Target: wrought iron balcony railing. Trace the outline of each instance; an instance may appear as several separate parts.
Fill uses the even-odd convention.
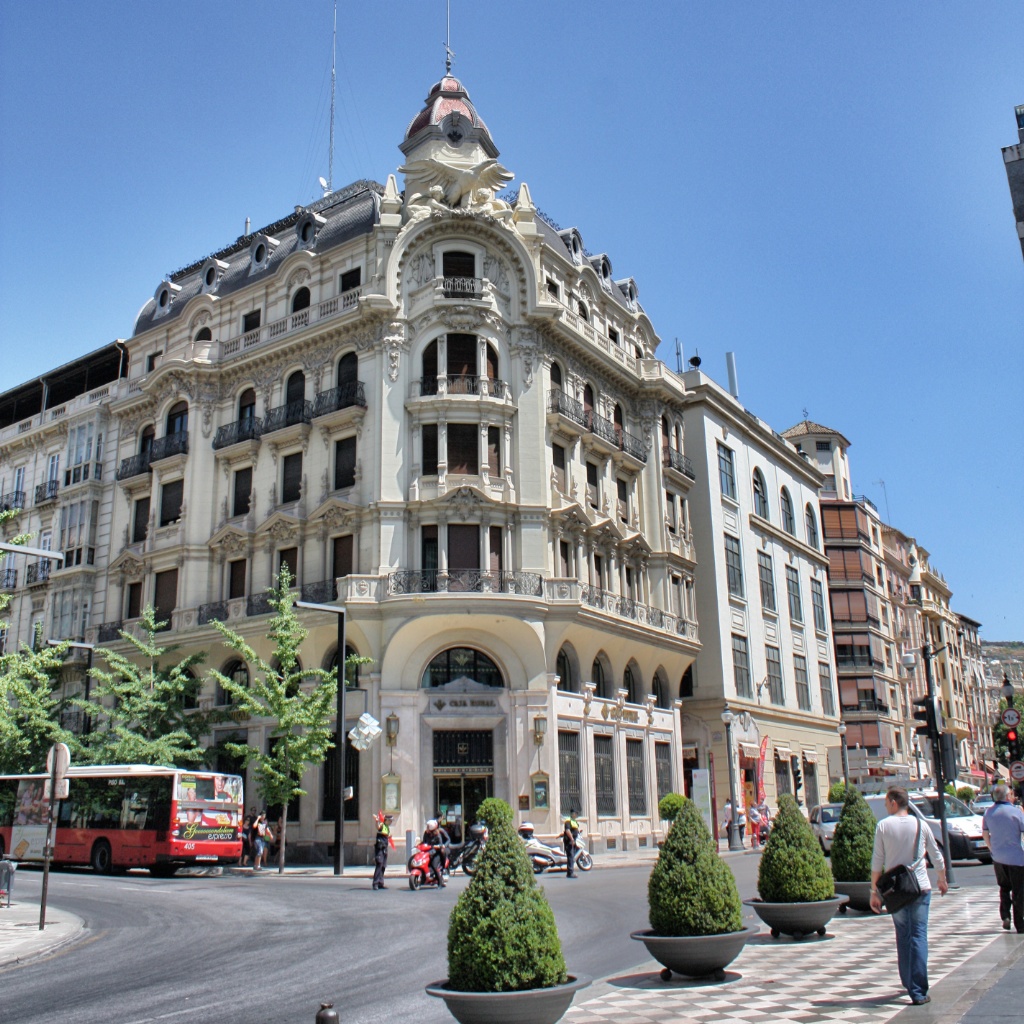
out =
[[[316,418],[336,411],[355,406],[366,408],[365,386],[363,381],[352,381],[340,385],[328,391],[316,394],[311,417]]]
[[[22,510],[25,506],[25,492],[20,490],[16,490],[0,495],[0,511],[10,511],[15,509]]]
[[[51,572],[51,561],[44,559],[30,564],[26,566],[25,585],[31,585],[43,583],[49,580]]]
[[[542,577],[535,573],[516,571],[489,572],[477,569],[451,569],[446,571],[438,570],[400,570],[389,574],[387,592],[389,596],[400,596],[406,594],[437,593],[512,593],[530,596],[539,596],[542,592]]]
[[[198,626],[205,625],[215,620],[224,621],[228,618],[228,607],[227,602],[214,602],[201,605],[198,610],[197,619]]]
[[[147,450],[122,460],[116,474],[116,479],[120,481],[151,472],[151,451]]]
[[[480,377],[475,375],[457,374],[447,374],[447,393],[450,395],[478,395],[480,392]]]
[[[549,391],[548,400],[548,411],[560,414],[576,424],[586,427],[588,422],[586,412],[582,404],[559,389]]]
[[[120,639],[120,633],[123,628],[123,621],[113,621],[99,625],[97,629],[97,642],[102,643],[115,641]]]
[[[247,417],[218,428],[213,441],[213,450],[219,450],[242,441],[259,439],[262,432],[261,421],[254,417]]]
[[[313,413],[313,402],[309,400],[297,400],[270,410],[262,420],[262,431],[263,435],[299,424],[310,424]]]
[[[301,600],[313,603],[328,603],[337,600],[337,589],[336,580],[329,579],[316,582],[303,584],[301,588]]]
[[[264,614],[268,614],[274,611],[270,603],[270,595],[266,593],[248,597],[246,607],[246,612],[247,616],[255,616]]]
[[[479,298],[482,293],[482,279],[470,277],[445,276],[442,280],[442,288],[445,298]]]
[[[672,448],[668,445],[663,445],[663,464],[668,467],[673,469],[694,480],[696,479],[695,473],[691,462],[687,456],[680,452]]]
[[[37,485],[35,491],[35,503],[39,505],[56,499],[59,489],[59,480],[49,480],[44,483]]]
[[[17,570],[13,568],[0,569],[0,590],[14,590],[17,586]]]
[[[188,431],[180,431],[154,440],[149,455],[150,463],[177,455],[187,454],[189,435]]]

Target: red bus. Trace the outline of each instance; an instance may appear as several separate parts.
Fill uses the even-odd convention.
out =
[[[101,874],[134,867],[147,868],[156,876],[170,876],[182,865],[237,864],[242,853],[243,788],[240,776],[202,771],[140,765],[76,766],[68,770],[69,798],[58,801],[53,862],[60,865],[90,865]],[[0,775],[0,856],[7,855],[20,862],[43,862],[49,807],[43,791],[48,776],[42,773],[31,775]]]

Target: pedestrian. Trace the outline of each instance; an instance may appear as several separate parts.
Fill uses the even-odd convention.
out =
[[[879,821],[875,834],[871,870],[870,908],[876,913],[881,913],[883,904],[879,890],[879,881],[883,873],[899,865],[906,865],[916,878],[921,893],[891,914],[894,924],[900,980],[915,1006],[929,1002],[927,967],[928,948],[927,933],[931,886],[925,862],[926,852],[937,872],[937,885],[942,896],[948,891],[944,858],[929,827],[918,816],[909,814],[909,798],[905,788],[895,787],[888,790],[884,801],[888,816]]]
[[[1018,934],[1024,933],[1024,849],[1021,844],[1024,833],[1024,811],[1013,804],[1009,787],[1004,784],[997,784],[992,789],[993,804],[986,810],[983,820],[983,837],[991,852],[995,874],[1000,891],[1000,914],[1003,929],[1009,931],[1011,923],[1011,909],[1014,926]]]
[[[747,818],[750,826],[751,848],[755,849],[759,848],[760,840],[761,814],[757,804],[752,804],[747,814]]]
[[[743,839],[746,816],[743,808],[739,808],[736,818],[736,831],[740,846],[743,846]],[[730,826],[733,820],[734,810],[731,798],[726,801],[724,809],[724,814],[726,838],[728,839],[730,834]]]
[[[570,814],[565,817],[562,841],[567,863],[566,868],[566,878],[575,878],[576,843],[579,833],[579,824],[574,815]]]
[[[391,831],[391,823],[394,817],[381,811],[375,817],[377,824],[374,851],[375,868],[373,877],[372,890],[388,888],[384,883],[385,872],[388,858],[389,848],[394,848],[394,841]]]
[[[246,866],[252,855],[251,836],[251,832],[254,816],[251,812],[246,816],[241,830],[242,850],[241,866]]]
[[[253,870],[257,872],[262,870],[262,862],[269,843],[273,842],[274,835],[267,821],[267,813],[264,809],[258,814],[252,829],[252,843],[254,851],[253,858]]]

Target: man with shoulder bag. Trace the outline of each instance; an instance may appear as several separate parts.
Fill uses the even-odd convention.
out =
[[[931,885],[925,863],[926,854],[937,869],[937,887],[944,896],[949,889],[945,875],[945,861],[930,829],[917,815],[911,814],[907,790],[895,786],[886,793],[885,804],[888,816],[879,822],[875,833],[871,879],[871,909],[880,914],[884,905],[889,910],[894,923],[900,979],[914,1006],[929,1002],[927,967],[927,932]]]

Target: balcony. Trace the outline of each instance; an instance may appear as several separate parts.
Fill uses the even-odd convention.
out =
[[[587,432],[588,424],[588,414],[583,405],[578,401],[559,389],[552,389],[548,395],[548,414],[554,414],[582,429],[574,432],[579,433]]]
[[[201,605],[198,609],[197,618],[197,624],[201,626],[205,625],[215,620],[222,621],[226,621],[228,617],[228,606],[227,602],[214,602]]]
[[[49,581],[51,572],[51,561],[44,559],[30,564],[26,567],[25,582],[26,586],[31,586],[45,583]]]
[[[38,506],[56,500],[59,489],[59,481],[55,480],[50,480],[42,484],[37,485],[35,491],[35,504]]]
[[[153,441],[149,455],[150,463],[155,462],[175,456],[188,454],[188,444],[189,434],[187,430],[166,435]]]
[[[843,712],[872,712],[887,716],[890,714],[890,706],[876,699],[866,698],[860,700],[855,704],[843,704],[842,707]]]
[[[215,434],[212,447],[216,451],[244,441],[258,441],[262,432],[262,425],[260,420],[254,417],[248,417],[220,427]]]
[[[0,511],[22,510],[25,506],[25,492],[20,490],[16,490],[0,495]]]
[[[662,450],[663,460],[663,466],[679,473],[693,480],[697,479],[691,462],[687,456],[668,445],[664,445]]]
[[[621,427],[609,420],[591,411],[585,414],[587,431],[606,445],[627,455],[631,458],[643,464],[647,462],[648,455],[642,440],[627,432]]]
[[[542,580],[539,574],[515,571],[490,572],[478,569],[453,569],[448,571],[436,570],[402,570],[389,574],[387,580],[387,596],[428,593],[488,593],[515,594],[538,597],[542,594]]]
[[[318,418],[345,409],[353,407],[367,408],[364,381],[349,381],[325,392],[317,393],[313,405],[312,418]]]
[[[122,460],[116,474],[116,480],[121,481],[142,475],[150,473],[151,452],[148,450]]]
[[[439,280],[442,293],[445,298],[460,299],[478,299],[482,297],[483,289],[483,279],[471,277],[447,276]]]
[[[262,434],[266,435],[293,426],[311,423],[313,412],[313,402],[309,400],[296,400],[270,410],[264,417],[262,423]]]
[[[316,582],[303,584],[301,588],[301,601],[324,604],[338,600],[337,587],[335,578]]]
[[[7,591],[16,589],[17,585],[17,570],[13,568],[0,569],[0,590]]]
[[[270,596],[267,592],[257,595],[253,595],[247,598],[246,605],[246,615],[251,617],[271,613],[275,611],[270,602]]]

